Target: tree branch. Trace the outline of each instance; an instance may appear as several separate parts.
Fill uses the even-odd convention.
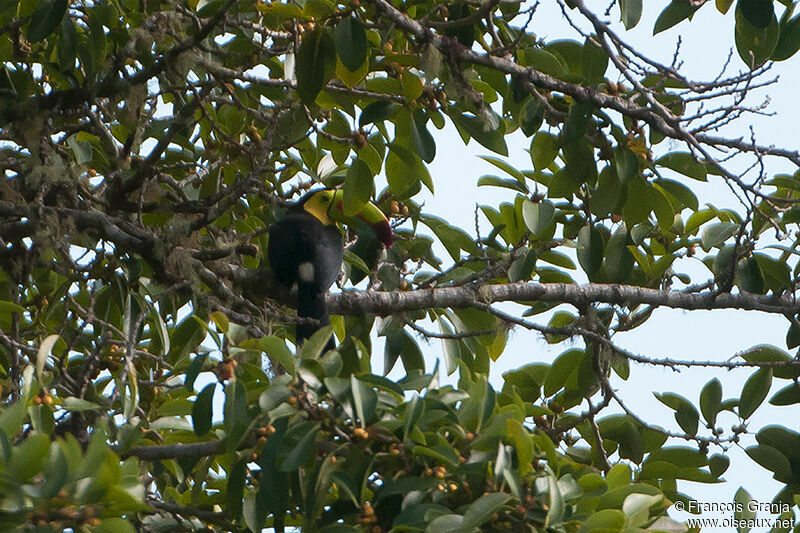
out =
[[[474,307],[478,304],[488,304],[507,301],[524,303],[537,301],[568,304],[582,306],[592,303],[603,303],[626,306],[647,305],[687,310],[733,309],[759,311],[776,314],[797,314],[800,310],[800,304],[790,295],[779,297],[745,293],[734,293],[715,294],[709,291],[698,293],[688,293],[614,284],[591,284],[583,285],[559,283],[530,283],[521,282],[495,285],[449,287],[401,292],[367,292],[350,290],[337,294],[329,294],[327,300],[331,313],[349,315],[361,313],[369,313],[384,316],[414,310],[433,308],[463,308]]]

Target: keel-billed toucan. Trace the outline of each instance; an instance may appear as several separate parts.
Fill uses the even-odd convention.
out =
[[[298,345],[321,327],[330,324],[324,296],[339,275],[343,258],[343,237],[337,223],[369,225],[378,240],[388,247],[392,240],[392,231],[386,216],[373,204],[368,202],[353,218],[344,215],[342,190],[321,189],[309,192],[289,208],[285,215],[271,226],[269,233],[268,255],[271,267],[278,281],[289,288],[296,283],[298,288],[298,303],[297,310],[299,318],[311,318],[315,321],[301,321],[296,328],[296,341]],[[332,338],[326,349],[332,349],[335,345]]]

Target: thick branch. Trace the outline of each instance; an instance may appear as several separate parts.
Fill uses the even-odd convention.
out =
[[[795,314],[800,312],[800,304],[789,296],[779,297],[742,293],[733,294],[729,293],[717,294],[711,292],[687,293],[613,284],[592,284],[584,285],[557,283],[523,283],[451,287],[400,292],[372,292],[350,291],[328,295],[328,304],[332,313],[345,314],[371,313],[378,315],[388,315],[407,311],[434,308],[465,308],[505,301],[520,302],[540,301],[584,306],[593,303],[603,303],[628,306],[644,304],[653,306],[689,310],[732,309],[759,311],[778,314]]]

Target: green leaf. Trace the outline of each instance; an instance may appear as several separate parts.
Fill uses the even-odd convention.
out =
[[[533,471],[532,462],[534,458],[535,451],[534,444],[531,433],[519,420],[513,419],[506,419],[506,438],[509,439],[514,448],[519,466],[519,474],[524,477]]]
[[[261,532],[264,519],[263,512],[259,512],[260,510],[257,502],[257,498],[253,497],[249,497],[244,499],[242,507],[242,516],[247,527],[253,532]]]
[[[608,66],[609,58],[604,49],[593,42],[588,36],[582,48],[581,59],[581,71],[586,82],[593,85],[602,82]]]
[[[737,278],[739,282],[739,286],[743,291],[756,294],[762,294],[766,293],[764,276],[756,258],[752,256],[739,262],[737,269]]]
[[[627,30],[629,30],[635,27],[641,19],[642,11],[642,0],[620,0],[619,4],[620,6],[620,19]]]
[[[699,414],[693,404],[684,397],[673,393],[654,393],[656,397],[663,403],[675,411],[675,419],[683,431],[692,436],[696,435],[699,421]]]
[[[67,10],[68,4],[67,0],[39,0],[31,17],[31,21],[26,32],[26,37],[32,44],[43,40],[55,31],[61,23]]]
[[[351,163],[346,175],[343,190],[343,208],[345,216],[354,216],[360,212],[366,203],[370,200],[374,187],[373,173],[368,165],[360,159],[356,157]]]
[[[548,327],[555,328],[560,328],[568,326],[574,322],[576,317],[572,313],[565,311],[556,311],[553,315],[548,323]],[[549,344],[555,344],[567,338],[567,335],[545,334],[546,339]]]
[[[679,425],[688,435],[693,436],[697,433],[699,421],[699,414],[692,404],[688,402],[682,402],[679,406],[675,414],[675,419]]]
[[[525,181],[525,174],[514,167],[502,159],[491,156],[479,156],[479,158],[487,162],[511,176],[521,184],[519,185],[524,185]]]
[[[377,402],[377,396],[373,388],[355,377],[355,375],[351,375],[350,380],[356,415],[362,428],[365,428],[374,415]]]
[[[289,350],[284,339],[273,336],[262,337],[258,342],[260,349],[273,361],[278,363],[292,376],[296,376],[296,367],[294,355]]]
[[[530,280],[531,277],[536,264],[537,256],[535,250],[529,249],[514,260],[508,270],[509,281],[513,283],[519,281],[525,281]]]
[[[614,161],[618,178],[621,184],[625,184],[639,174],[639,158],[633,151],[625,147],[619,147],[614,150]]]
[[[508,148],[505,139],[505,128],[501,119],[496,115],[492,113],[490,117],[483,119],[476,116],[471,116],[449,110],[448,114],[463,137],[464,134],[474,139],[480,144],[486,148],[494,152],[504,156],[508,156]],[[488,123],[495,120],[495,124]]]
[[[366,106],[362,111],[359,118],[359,127],[363,128],[367,125],[373,123],[378,123],[383,121],[390,117],[394,110],[398,108],[397,104],[383,100],[379,100]]]
[[[715,218],[716,214],[713,209],[703,209],[691,214],[685,225],[685,233],[688,235],[694,235],[699,228],[712,219]]]
[[[746,420],[752,415],[765,399],[769,391],[772,381],[772,369],[767,367],[758,370],[749,378],[743,387],[739,403],[739,416]]]
[[[653,36],[666,30],[691,17],[698,8],[686,1],[674,0],[667,7],[662,10],[654,25]]]
[[[715,426],[717,414],[719,413],[722,396],[722,386],[720,381],[716,377],[705,385],[701,391],[699,401],[701,413],[710,427]]]
[[[555,55],[541,48],[526,48],[518,51],[518,60],[521,66],[532,67],[541,72],[556,77],[562,77],[566,71],[564,63]]]
[[[570,349],[559,355],[553,362],[547,373],[543,386],[544,394],[548,398],[563,388],[570,376],[577,372],[581,362],[585,356],[584,350],[578,349]]]
[[[558,153],[560,146],[559,138],[547,132],[539,132],[532,139],[529,151],[532,162],[535,170],[541,171],[549,167],[554,161]]]
[[[69,411],[84,411],[97,410],[101,408],[102,406],[96,403],[85,400],[80,398],[74,397],[66,397],[62,402],[62,407]]]
[[[407,102],[413,102],[423,94],[424,90],[424,85],[422,80],[415,74],[408,70],[404,70],[401,74],[401,80],[403,92],[403,95]]]
[[[244,435],[250,420],[247,411],[247,399],[245,387],[242,380],[235,379],[229,381],[224,387],[223,421],[226,434],[226,451],[231,452],[237,449],[240,441]]]
[[[709,470],[714,477],[719,477],[724,474],[727,470],[730,464],[730,458],[724,455],[716,454],[709,457]]]
[[[695,161],[694,157],[689,152],[671,152],[661,157],[655,161],[656,165],[669,169],[696,180],[701,181],[707,181],[707,168],[705,164]]]
[[[58,49],[58,60],[61,71],[72,71],[75,67],[75,63],[79,42],[79,38],[75,24],[70,17],[63,17],[60,26]]]
[[[210,383],[204,387],[198,395],[192,407],[192,420],[194,432],[199,436],[203,436],[210,431],[212,424],[213,398],[216,387],[216,383]]]
[[[681,210],[688,207],[692,212],[696,212],[700,206],[696,195],[690,188],[679,182],[674,180],[663,178],[656,181],[655,185],[661,188],[672,197],[674,201],[677,201],[676,209]]]
[[[0,310],[4,313],[25,313],[25,307],[19,305],[12,302],[6,301],[0,301]]]
[[[349,71],[353,72],[358,71],[367,58],[368,44],[366,32],[364,26],[357,18],[351,16],[342,19],[335,27],[334,31],[335,37],[336,51],[342,63]]]
[[[605,256],[605,271],[609,281],[616,283],[624,283],[629,281],[629,276],[633,268],[635,260],[628,247],[632,242],[629,237],[627,230],[623,223],[608,240]]]
[[[786,339],[786,344],[789,349],[792,349],[800,346],[800,327],[792,323],[789,328],[787,332]]]
[[[379,153],[371,144],[368,144],[356,151],[359,159],[368,164],[374,176],[375,175],[379,174],[382,168],[383,160],[383,155]]]
[[[603,509],[592,514],[586,519],[578,530],[578,533],[589,533],[597,531],[620,531],[625,522],[626,516],[621,510],[613,509]]]
[[[590,277],[599,271],[602,265],[603,259],[604,245],[602,235],[596,227],[585,226],[579,231],[577,241],[578,242],[577,255],[579,263],[586,273]]]
[[[78,134],[74,134],[67,138],[67,144],[72,150],[76,158],[76,162],[80,165],[86,164],[92,161],[93,156],[91,144],[87,141],[79,140]]]
[[[230,322],[227,316],[223,312],[219,311],[215,311],[209,314],[209,318],[212,320],[222,333],[227,333],[230,326]]]
[[[613,213],[619,213],[625,198],[626,192],[619,180],[616,172],[610,164],[604,168],[599,174],[596,187],[591,195],[590,208],[592,213],[599,218],[604,218]]]
[[[344,251],[344,262],[354,267],[362,272],[367,273],[372,270],[360,256],[355,253],[352,249],[346,248]],[[351,279],[354,277],[351,271]]]
[[[411,337],[405,330],[398,333],[387,336],[384,351],[384,371],[388,372],[393,366],[399,356],[402,361],[404,369],[408,373],[415,371],[424,371],[424,360],[418,345],[413,337]]]
[[[779,293],[791,286],[791,274],[790,269],[786,262],[782,261],[778,258],[774,258],[762,253],[752,254],[756,259],[764,276],[765,286],[771,291],[775,293]]]
[[[526,225],[533,235],[535,237],[545,232],[554,220],[555,208],[554,204],[548,200],[543,200],[537,203],[535,203],[529,200],[525,200],[522,205],[522,214]]]
[[[708,251],[712,248],[720,245],[733,236],[739,231],[740,225],[733,222],[719,222],[714,224],[708,225],[704,228],[701,239],[701,243],[704,250]]]
[[[393,142],[386,160],[385,171],[389,187],[396,199],[403,200],[411,197],[418,193],[421,188],[421,180],[430,181],[430,175],[418,155]]]
[[[743,14],[740,1],[736,10],[736,20],[734,37],[737,50],[742,60],[749,68],[754,69],[766,62],[771,56],[777,45],[780,34],[780,27],[774,13],[766,27],[756,27],[747,20]]]
[[[478,187],[487,186],[510,189],[525,194],[526,194],[530,191],[526,187],[520,184],[517,180],[511,179],[505,179],[492,175],[487,175],[479,177],[477,184]]]
[[[463,528],[475,528],[484,524],[490,520],[493,514],[499,511],[511,498],[510,494],[500,492],[496,493],[485,494],[468,506],[464,514]]]
[[[155,350],[156,355],[164,357],[169,353],[170,347],[170,343],[169,332],[161,314],[157,309],[153,309],[149,314],[148,319],[152,333],[153,339],[151,345],[148,349],[152,352]],[[189,378],[187,373],[187,379]]]
[[[48,459],[44,467],[44,482],[41,488],[43,495],[47,498],[51,498],[57,495],[63,488],[69,480],[70,466],[73,460],[79,459],[80,452],[75,453],[75,449],[69,450],[67,443],[57,442],[51,444]],[[37,407],[47,408],[49,413],[49,408],[43,405]],[[10,460],[10,457],[4,457],[5,461]]]
[[[50,436],[42,432],[32,432],[18,445],[13,448],[11,461],[4,466],[4,475],[18,482],[24,482],[40,473],[47,458],[50,446]]]
[[[455,37],[460,44],[467,48],[470,48],[475,39],[475,23],[467,21],[446,30],[445,33],[451,37]],[[457,2],[449,2],[449,18],[453,21],[458,21],[466,18],[473,14],[473,8],[466,2]]]
[[[194,382],[201,371],[202,373],[203,366],[208,355],[207,353],[198,353],[187,368],[184,384],[185,389],[189,391],[193,391]]]
[[[699,468],[705,466],[708,462],[705,454],[695,449],[684,446],[664,446],[652,451],[646,460],[644,464],[662,462],[666,462],[676,466],[690,468]]]
[[[248,458],[242,458],[234,464],[229,473],[226,486],[226,501],[227,503],[226,510],[232,517],[237,518],[241,515],[243,506],[243,496],[247,473],[247,468]]]
[[[414,395],[410,401],[406,405],[404,417],[404,426],[403,430],[404,440],[409,438],[409,434],[416,425],[424,410],[424,402],[418,395]]]
[[[315,423],[309,427],[299,441],[289,452],[279,466],[279,472],[291,472],[296,470],[310,459],[314,451],[314,447],[316,437],[319,430],[319,424]]]
[[[738,0],[736,9],[741,11],[742,15],[754,28],[763,29],[769,26],[775,15],[773,4],[773,0]]]
[[[431,163],[434,159],[436,154],[436,146],[433,138],[426,126],[424,118],[421,114],[415,113],[411,122],[410,127],[411,138],[413,145],[421,159],[427,163]]]
[[[59,339],[59,335],[52,334],[45,338],[40,345],[37,353],[36,366],[37,377],[40,386],[44,387],[45,385],[43,377],[43,372],[48,358],[51,354],[52,348]]]
[[[770,405],[783,406],[796,404],[800,403],[800,386],[792,382],[791,384],[778,391],[769,401]]]
[[[740,487],[734,495],[734,519],[743,523],[737,527],[737,533],[747,533],[751,528],[747,526],[747,522],[755,518],[756,514],[755,510],[750,505],[752,497],[745,489]]]
[[[770,58],[775,61],[783,61],[793,56],[800,48],[800,14],[790,19],[786,24],[781,25],[779,38],[775,48]]]
[[[748,362],[790,362],[795,360],[787,352],[775,346],[765,344],[754,346],[740,354],[743,359]],[[793,379],[800,376],[800,369],[796,366],[787,366],[781,367],[779,366],[772,368],[773,376],[782,379]]]
[[[465,530],[462,526],[465,518],[461,515],[453,514],[446,514],[437,517],[430,522],[425,529],[425,533],[458,533]],[[475,528],[470,528],[465,531],[470,531]]]
[[[332,325],[322,327],[313,333],[303,344],[300,350],[301,359],[306,360],[318,360],[323,353],[325,353],[327,345],[331,338],[333,333]]]
[[[297,54],[296,67],[297,91],[301,99],[307,104],[313,103],[319,93],[332,77],[335,70],[336,62],[335,41],[322,25],[317,25],[313,30],[305,32]]]
[[[621,508],[628,518],[627,522],[635,526],[643,526],[650,520],[650,510],[654,505],[658,504],[664,500],[664,496],[660,494],[655,495],[651,495],[639,493],[632,493],[625,497]]]
[[[726,14],[732,5],[735,0],[715,0],[715,4],[719,13]]]
[[[189,315],[180,322],[172,331],[170,337],[170,349],[169,360],[174,361],[183,360],[184,357],[188,358],[189,353],[194,350],[207,334],[206,326],[207,322],[196,315]]]
[[[590,102],[577,101],[570,105],[569,111],[561,132],[561,140],[564,145],[568,145],[574,142],[579,141],[585,136],[594,109],[594,105]]]
[[[530,98],[525,101],[519,114],[519,120],[520,128],[525,136],[529,137],[535,134],[541,126],[544,118],[545,108],[539,99]]]
[[[768,445],[759,444],[755,446],[751,446],[745,449],[746,453],[751,459],[764,468],[774,473],[775,479],[788,483],[792,481],[792,467],[788,458],[776,448]]]

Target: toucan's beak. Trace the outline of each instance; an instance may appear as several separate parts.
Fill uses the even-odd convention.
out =
[[[377,206],[368,201],[359,212],[355,214],[355,218],[359,219],[371,227],[379,241],[383,243],[387,248],[392,245],[392,230],[389,221],[382,211]],[[344,214],[343,200],[344,194],[342,190],[337,190],[334,196],[334,200],[329,214],[333,219],[343,223],[347,223],[347,218]]]

